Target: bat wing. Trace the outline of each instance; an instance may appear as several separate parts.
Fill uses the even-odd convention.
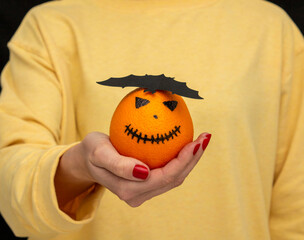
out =
[[[108,86],[112,86],[121,87],[123,88],[129,86],[138,87],[138,84],[140,84],[141,78],[141,76],[137,76],[132,74],[130,75],[125,77],[119,78],[113,78],[113,77],[108,79],[108,80],[97,82],[98,84]]]
[[[203,99],[203,98],[199,96],[198,91],[188,88],[185,82],[180,82],[173,79],[175,78],[171,78],[166,81],[163,82],[163,89],[169,91],[170,91],[174,94],[178,94],[178,95],[190,98],[199,99]]]

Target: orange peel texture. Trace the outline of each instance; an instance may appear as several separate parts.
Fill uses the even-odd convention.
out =
[[[167,91],[157,91],[153,93],[146,91],[142,88],[137,88],[124,97],[117,107],[112,118],[110,128],[110,140],[118,152],[122,155],[135,158],[147,164],[151,169],[161,167],[177,156],[179,152],[185,145],[193,140],[193,125],[191,117],[187,107],[182,97]]]

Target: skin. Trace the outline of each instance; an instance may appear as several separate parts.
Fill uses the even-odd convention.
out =
[[[207,137],[208,133],[203,133],[194,141],[188,144],[180,151],[179,155],[163,167],[151,170],[149,170],[149,175],[145,180],[136,178],[132,174],[134,166],[138,164],[149,169],[148,166],[136,159],[120,155],[112,145],[107,135],[98,132],[94,132],[87,135],[81,142],[70,149],[62,156],[57,169],[55,177],[55,186],[58,203],[61,210],[73,217],[71,213],[66,211],[64,206],[69,202],[88,189],[94,184],[100,184],[115,194],[122,200],[132,207],[138,207],[146,201],[156,196],[164,193],[182,184],[185,179],[197,163],[203,154],[202,143]],[[193,149],[200,143],[198,151],[193,155]]]

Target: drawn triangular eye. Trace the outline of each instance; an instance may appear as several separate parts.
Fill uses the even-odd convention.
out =
[[[177,107],[178,102],[176,101],[165,101],[162,103],[172,111]]]
[[[139,108],[148,104],[149,103],[151,102],[149,100],[137,97],[136,98],[135,104],[136,108]]]

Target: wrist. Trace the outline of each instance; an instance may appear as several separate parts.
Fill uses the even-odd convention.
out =
[[[69,178],[72,182],[79,183],[77,184],[82,183],[93,184],[94,182],[93,178],[90,175],[88,169],[87,169],[85,152],[81,142],[71,148],[66,152],[65,152],[61,158],[59,163],[59,167],[67,174],[65,175],[69,175],[68,180]]]
[[[95,184],[95,183],[90,177],[86,169],[84,154],[81,151],[81,145],[77,144],[64,153],[60,159],[55,175],[54,182],[58,204],[60,208],[64,211],[64,206],[69,202],[87,190]]]

